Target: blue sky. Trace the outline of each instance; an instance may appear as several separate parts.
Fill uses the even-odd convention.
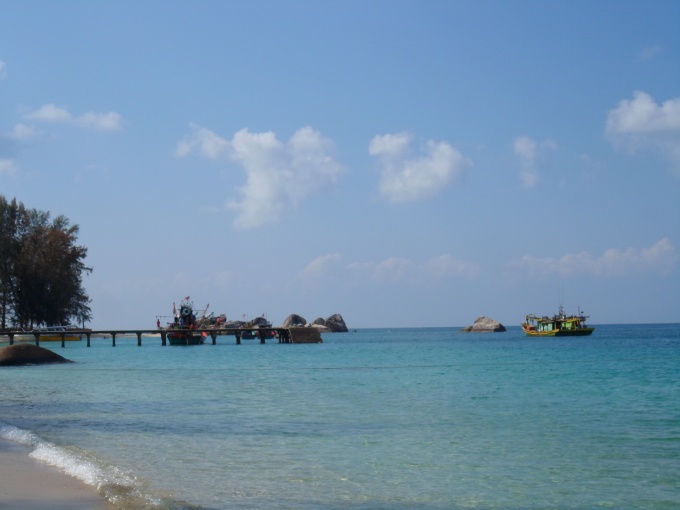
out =
[[[97,328],[153,328],[156,315],[171,314],[173,304],[189,294],[196,304],[232,318],[266,315],[277,325],[294,312],[310,320],[340,312],[350,327],[465,326],[484,315],[515,326],[529,313],[552,314],[562,302],[569,313],[583,308],[595,323],[680,322],[680,4],[676,1],[188,1],[104,2],[11,0],[3,3],[0,19],[0,194],[77,223],[93,272],[85,280]]]

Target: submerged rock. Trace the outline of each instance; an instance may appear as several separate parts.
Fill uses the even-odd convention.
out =
[[[0,366],[14,366],[43,364],[66,363],[72,363],[72,361],[61,356],[48,349],[31,344],[16,344],[0,348]]]
[[[487,317],[484,316],[477,318],[473,325],[465,327],[460,331],[465,332],[505,332],[506,328],[499,322]]]

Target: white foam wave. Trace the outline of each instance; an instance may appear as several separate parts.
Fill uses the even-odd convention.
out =
[[[50,465],[94,488],[104,497],[115,504],[121,505],[126,508],[165,508],[162,499],[151,496],[147,491],[146,483],[114,466],[108,465],[95,457],[92,453],[69,447],[61,447],[42,439],[34,433],[0,422],[0,438],[14,442],[30,448],[29,456],[40,462]]]
[[[38,438],[32,433],[10,425],[0,423],[0,437],[7,440],[26,446],[33,446],[38,442]]]

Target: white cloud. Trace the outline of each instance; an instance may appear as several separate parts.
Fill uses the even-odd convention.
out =
[[[433,196],[455,179],[460,178],[472,163],[447,143],[428,141],[422,149],[423,155],[411,159],[409,155],[412,135],[404,133],[374,136],[369,145],[369,154],[377,158],[381,166],[380,193],[394,203],[420,200]]]
[[[71,113],[64,109],[60,108],[53,104],[46,104],[39,109],[24,116],[30,120],[35,120],[47,122],[52,122],[69,123],[73,121],[73,117]]]
[[[75,118],[75,125],[82,128],[91,128],[100,131],[116,131],[120,129],[122,119],[121,115],[115,112],[100,113],[88,112]]]
[[[329,267],[338,262],[343,258],[339,253],[333,253],[318,257],[311,262],[300,272],[300,276],[307,281],[316,281],[323,277]]]
[[[40,130],[39,130],[33,126],[21,123],[15,125],[12,131],[9,135],[11,139],[19,141],[24,141],[35,138],[40,135]]]
[[[605,130],[606,137],[618,148],[634,153],[640,150],[650,148],[660,152],[663,156],[669,160],[676,171],[680,172],[680,97],[670,99],[658,105],[649,94],[639,91],[635,91],[632,100],[622,100],[617,107],[608,113]]]
[[[0,134],[0,174],[11,175],[17,174],[18,168],[15,162],[15,157],[21,142],[25,142],[37,137],[41,134],[39,130],[29,125],[20,123],[15,125],[11,132],[4,134]]]
[[[536,166],[537,152],[537,143],[532,139],[526,136],[520,136],[515,141],[513,146],[515,154],[519,157],[521,169],[520,176],[524,187],[530,188],[536,186],[538,179],[538,174]]]
[[[115,112],[100,113],[92,112],[87,112],[79,116],[75,116],[65,109],[52,104],[46,104],[36,111],[28,113],[25,118],[29,120],[44,122],[62,123],[85,129],[93,129],[99,131],[116,131],[121,128],[122,116]]]
[[[377,281],[405,282],[415,284],[421,284],[426,281],[439,280],[460,277],[468,279],[474,278],[480,273],[480,267],[476,263],[455,258],[448,253],[431,258],[422,264],[417,264],[407,258],[389,257],[379,262],[356,262],[348,265],[347,269]]]
[[[176,155],[180,157],[187,156],[193,152],[197,152],[202,155],[211,159],[216,159],[221,155],[227,152],[229,146],[229,142],[206,128],[201,127],[194,124],[190,124],[192,133],[179,141],[176,150]]]
[[[355,262],[348,265],[347,269],[361,275],[362,278],[367,277],[375,281],[399,281],[403,280],[414,271],[410,269],[413,263],[408,259],[396,257],[390,257],[379,262]]]
[[[541,277],[556,274],[562,276],[588,275],[593,276],[616,276],[631,275],[650,271],[665,275],[669,274],[675,267],[678,261],[677,251],[668,238],[664,238],[648,248],[628,248],[624,250],[613,248],[607,249],[601,256],[596,257],[586,252],[564,255],[558,258],[549,257],[545,258],[526,256],[510,263],[511,268],[525,271],[531,276]]]
[[[277,222],[285,211],[298,206],[301,201],[316,191],[334,182],[344,168],[329,155],[333,149],[333,143],[308,126],[299,130],[285,143],[279,140],[273,132],[251,133],[246,129],[239,130],[229,141],[204,128],[192,125],[192,133],[179,142],[176,151],[177,156],[186,156],[194,152],[213,159],[226,155],[246,170],[246,184],[239,189],[243,199],[228,202],[227,206],[238,213],[233,225],[239,228],[253,228],[265,224]]]
[[[518,157],[520,168],[520,177],[524,188],[532,188],[537,185],[539,177],[539,170],[538,165],[542,155],[542,149],[556,149],[556,142],[549,140],[539,143],[530,137],[526,136],[520,136],[515,139],[513,146],[514,154]]]
[[[479,265],[473,262],[455,258],[448,254],[444,254],[433,258],[425,263],[424,268],[427,273],[438,278],[442,278],[460,276],[467,278],[473,278],[479,274],[480,270]]]

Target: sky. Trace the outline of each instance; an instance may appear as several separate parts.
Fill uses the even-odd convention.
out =
[[[55,216],[63,215],[79,228],[78,244],[88,248],[84,286],[92,301],[92,329],[151,328],[187,295],[199,307],[235,320],[265,315],[276,326],[294,312],[310,321],[340,313],[350,329],[372,327],[460,327],[486,315],[508,326],[521,324],[526,314],[552,315],[562,303],[569,314],[584,310],[592,324],[680,322],[680,2],[673,0],[345,0],[158,1],[6,0],[0,9],[0,195]]]

